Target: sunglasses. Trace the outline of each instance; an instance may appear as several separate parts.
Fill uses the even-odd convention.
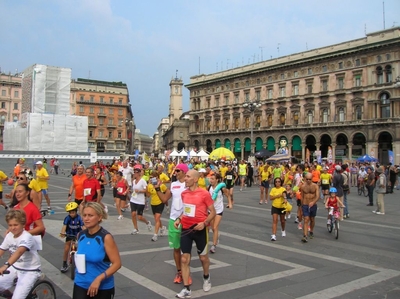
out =
[[[135,173],[140,173],[142,171],[138,170],[134,170]]]
[[[25,178],[23,177],[17,177],[18,180],[25,180]]]
[[[174,169],[176,170],[174,171],[179,173],[181,170],[177,169]]]
[[[311,181],[313,179],[306,178],[307,181]]]

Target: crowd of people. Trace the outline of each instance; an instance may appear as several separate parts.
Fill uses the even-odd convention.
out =
[[[152,241],[157,243],[159,236],[168,235],[168,242],[174,258],[176,269],[172,282],[185,286],[175,297],[190,298],[192,280],[190,270],[193,240],[203,269],[203,290],[207,293],[211,288],[209,253],[216,254],[219,241],[219,229],[225,208],[230,209],[234,207],[234,186],[238,186],[239,192],[245,192],[246,188],[259,188],[259,205],[266,204],[270,201],[272,218],[271,241],[277,241],[278,222],[280,222],[282,238],[286,236],[286,221],[291,218],[293,205],[298,207],[295,221],[302,232],[301,242],[307,243],[309,238],[314,238],[314,229],[318,201],[323,202],[324,207],[341,211],[341,220],[351,217],[347,197],[352,187],[365,186],[368,190],[368,206],[374,206],[374,189],[377,193],[375,215],[385,215],[384,195],[400,188],[399,180],[400,168],[394,165],[383,166],[352,163],[350,165],[329,163],[269,163],[257,160],[252,163],[242,161],[171,161],[152,160],[142,163],[132,160],[114,159],[110,164],[99,161],[87,167],[81,161],[73,164],[70,171],[71,183],[68,194],[68,202],[65,209],[68,214],[64,220],[60,235],[66,239],[60,272],[66,272],[69,266],[67,260],[69,245],[73,237],[77,239],[78,249],[77,254],[84,256],[85,269],[76,269],[74,298],[112,298],[114,291],[113,275],[121,266],[119,251],[110,233],[101,226],[101,222],[108,217],[108,208],[102,201],[107,188],[111,189],[118,215],[117,219],[122,221],[124,210],[131,209],[132,235],[139,234],[138,220],[146,224],[148,230],[153,232]],[[27,261],[20,269],[13,258],[9,259],[6,267],[0,268],[0,273],[13,266],[13,277],[23,277],[25,270],[34,267],[40,270],[40,260],[27,256],[34,254],[35,248],[22,245],[28,239],[26,233],[43,237],[45,231],[41,211],[43,196],[47,204],[47,209],[51,210],[48,188],[49,174],[44,160],[35,162],[35,173],[24,164],[25,159],[18,159],[11,177],[13,186],[11,193],[4,196],[11,202],[3,201],[2,183],[0,185],[0,202],[8,211],[6,218],[11,236],[23,236],[23,240],[11,249],[8,238],[0,247],[0,255],[8,249],[19,260],[33,261],[31,266]],[[33,278],[17,284],[17,294],[23,294],[31,287]],[[163,226],[161,217],[165,209],[169,216],[169,223]],[[144,217],[144,211],[150,207],[154,223]],[[0,181],[5,182],[11,179],[0,170]],[[212,244],[209,248],[209,236],[212,232]],[[328,214],[326,223],[332,221]],[[22,211],[18,215],[13,211]],[[87,242],[92,239],[98,242]],[[24,231],[21,235],[21,225]],[[9,286],[6,280],[4,286]]]

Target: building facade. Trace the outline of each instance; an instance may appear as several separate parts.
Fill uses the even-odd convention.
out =
[[[305,161],[313,161],[317,154],[333,161],[353,160],[361,155],[368,154],[377,158],[383,163],[388,163],[388,152],[393,150],[395,163],[400,163],[400,85],[399,81],[400,69],[400,26],[386,30],[369,34],[363,38],[261,62],[212,74],[193,76],[186,86],[190,92],[190,105],[189,144],[196,149],[202,147],[209,151],[222,146],[231,149],[238,158],[247,158],[252,151],[263,148],[276,152],[280,139],[286,139],[291,154]],[[256,102],[262,104],[253,111],[245,108],[242,104]],[[251,141],[251,130],[255,135]]]
[[[148,135],[140,133],[140,129],[136,129],[135,136],[135,150],[138,150],[140,154],[146,152],[147,154],[152,153],[153,153],[154,149],[154,142],[153,138]]]
[[[153,136],[154,144],[154,154],[158,156],[158,155],[163,154],[166,149],[163,145],[163,136],[167,131],[169,127],[169,118],[165,117],[163,118],[162,118],[157,128],[157,130]]]
[[[22,79],[19,73],[12,75],[10,74],[0,73],[0,145],[2,148],[3,140],[4,122],[16,122],[20,120],[22,108],[22,89],[21,85]]]
[[[129,102],[129,93],[127,85],[121,82],[113,82],[83,79],[79,78],[71,81],[71,114],[79,115],[88,117],[88,138],[89,150],[95,152],[122,152],[132,154],[134,150],[134,138],[135,126],[131,106]]]

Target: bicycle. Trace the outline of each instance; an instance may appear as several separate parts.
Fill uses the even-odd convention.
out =
[[[358,195],[360,195],[360,197],[363,193],[365,197],[368,197],[368,190],[365,186],[365,182],[363,180],[359,180],[358,183]]]
[[[70,276],[73,281],[75,277],[75,271],[76,267],[75,262],[75,254],[77,250],[77,240],[76,236],[72,235],[62,234],[59,235],[62,237],[67,237],[71,238],[70,246],[68,254],[68,268],[70,268]]]
[[[31,289],[29,293],[25,299],[53,299],[57,298],[55,290],[51,282],[45,279],[43,274],[35,283]],[[7,291],[0,292],[0,298],[12,298],[13,294],[13,292],[9,290],[5,290]],[[17,283],[17,279],[15,279],[13,288],[16,288],[15,287]],[[3,272],[3,274],[10,274],[10,270],[9,272],[8,270]]]
[[[328,215],[330,216],[329,221],[330,219],[330,223],[327,223],[327,229],[330,234],[333,230],[334,231],[335,239],[338,239],[339,235],[339,225],[340,211],[338,210],[334,210],[334,207],[328,207]]]

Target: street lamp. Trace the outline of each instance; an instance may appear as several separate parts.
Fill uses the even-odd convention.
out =
[[[253,131],[254,127],[254,114],[256,110],[262,106],[262,105],[259,100],[254,100],[250,101],[247,101],[242,105],[244,109],[250,112],[251,114],[250,130],[251,134],[250,133],[251,149],[250,154],[253,155],[254,153]]]
[[[399,88],[400,86],[400,76],[397,76],[395,80],[395,82],[394,86],[397,88]]]

